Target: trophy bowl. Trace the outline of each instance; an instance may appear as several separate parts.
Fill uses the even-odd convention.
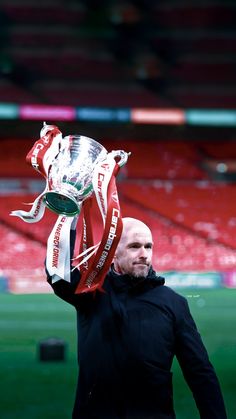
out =
[[[70,135],[63,138],[60,151],[52,162],[48,175],[48,190],[45,194],[44,200],[47,207],[54,212],[59,214],[63,214],[67,216],[73,216],[79,213],[82,202],[90,196],[93,192],[92,178],[95,166],[106,157],[107,151],[102,145],[93,139],[85,136],[75,135]]]

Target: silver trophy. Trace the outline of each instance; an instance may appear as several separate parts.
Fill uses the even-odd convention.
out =
[[[44,191],[34,200],[30,211],[18,210],[12,211],[10,215],[19,217],[26,222],[31,223],[38,222],[43,217],[45,206],[54,212],[61,215],[72,217],[80,213],[81,208],[83,201],[90,197],[93,193],[98,201],[103,194],[106,202],[106,190],[113,175],[116,176],[118,172],[115,163],[120,167],[126,163],[130,153],[120,150],[114,150],[108,153],[106,149],[98,142],[91,138],[81,135],[70,135],[63,137],[61,132],[56,125],[47,125],[45,121],[40,132],[40,136],[26,156],[26,161],[36,170],[47,179]],[[97,176],[102,176],[103,186],[100,193]]]
[[[68,216],[73,216],[79,213],[82,202],[90,196],[93,192],[92,180],[94,169],[98,163],[105,159],[107,155],[107,150],[99,143],[93,139],[85,136],[75,135],[70,135],[63,138],[60,151],[52,162],[48,175],[48,184],[49,190],[45,193],[44,200],[46,206],[54,212]]]

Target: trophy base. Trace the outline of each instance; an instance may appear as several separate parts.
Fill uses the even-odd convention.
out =
[[[44,200],[45,200],[45,204],[49,209],[58,214],[69,216],[73,216],[77,215],[80,211],[80,209],[76,201],[69,197],[64,194],[62,194],[55,192],[46,192]]]

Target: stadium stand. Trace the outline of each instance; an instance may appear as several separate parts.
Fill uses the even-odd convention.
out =
[[[219,243],[207,240],[189,229],[184,228],[184,225],[180,223],[173,223],[168,216],[162,216],[158,211],[148,209],[144,200],[145,204],[137,205],[137,201],[129,198],[128,201],[124,200],[123,211],[126,216],[133,216],[141,219],[149,225],[152,230],[155,244],[154,251],[154,265],[159,272],[173,271],[180,272],[205,272],[214,271],[225,272],[233,269],[236,259],[236,255],[235,248],[232,249]]]
[[[144,180],[149,179],[180,179],[184,179],[188,178],[193,179],[202,179],[207,178],[207,174],[201,167],[201,154],[198,150],[198,146],[196,143],[185,141],[150,141],[147,147],[147,142],[143,141],[121,141],[119,143],[119,147],[131,152],[131,157],[129,160],[129,164],[124,169],[128,179]]]
[[[9,227],[5,226],[0,223],[0,243],[2,252],[1,261],[1,266],[0,270],[1,276],[7,277],[8,291],[15,293],[33,293],[37,292],[42,293],[46,292],[47,293],[51,292],[49,287],[46,282],[41,279],[44,277],[44,269],[43,269],[45,257],[45,246],[42,246],[38,241],[29,239],[22,234]]]
[[[236,7],[233,1],[208,1],[203,2],[183,1],[126,1],[118,2],[89,0],[85,1],[41,0],[39,4],[33,0],[2,0],[0,7],[0,22],[3,36],[0,41],[0,102],[84,106],[167,108],[171,107],[194,108],[235,109],[236,53],[235,31],[234,27]],[[153,130],[152,141],[139,137],[138,141],[129,125],[129,141],[121,130],[112,139],[108,133],[105,139],[97,138],[109,149],[123,149],[131,152],[131,157],[119,176],[119,189],[123,215],[140,217],[152,227],[156,244],[153,263],[161,271],[175,271],[198,272],[215,271],[226,272],[234,269],[236,259],[235,178],[236,145],[234,135],[219,141],[213,137],[216,131],[197,136],[198,130],[190,140],[181,126],[175,131],[179,141],[173,136],[161,137],[161,128]],[[47,238],[56,216],[47,210],[44,218],[38,223],[29,225],[18,219],[8,216],[11,210],[22,208],[24,202],[31,202],[43,188],[42,178],[25,163],[25,157],[34,141],[27,136],[19,138],[3,134],[1,140],[0,171],[0,213],[1,245],[4,255],[0,263],[0,270],[6,270],[15,287],[17,274],[27,279],[34,272],[36,284],[42,273]]]
[[[2,22],[8,22],[4,26],[4,41],[1,46],[1,73],[4,80],[11,81],[9,100],[4,93],[1,100],[21,102],[27,100],[36,103],[40,101],[46,103],[95,105],[99,102],[104,106],[133,106],[137,105],[154,107],[159,106],[231,108],[235,107],[235,36],[234,25],[236,8],[233,2],[227,1],[223,3],[208,1],[201,3],[183,1],[178,3],[171,0],[155,2],[130,1],[116,3],[109,1],[80,1],[72,0],[68,2],[51,0],[37,3],[33,0],[15,1],[10,2],[3,0],[1,4]],[[26,92],[19,91],[19,84]]]
[[[211,182],[183,182],[179,183],[154,181],[152,186],[139,184],[132,182],[126,185],[122,185],[121,190],[125,196],[141,206],[145,201],[145,207],[163,216],[175,224],[184,227],[194,234],[214,242],[223,244],[234,249],[235,245],[236,221],[235,213],[236,207],[236,188],[235,184],[215,184]]]
[[[208,157],[219,155],[219,150],[206,142],[189,143],[169,141],[146,143],[128,142],[132,153],[126,166],[122,169],[118,178],[118,186],[123,216],[132,216],[140,218],[152,228],[155,242],[154,263],[159,271],[173,271],[196,272],[218,271],[223,272],[230,271],[234,268],[236,260],[235,236],[236,232],[236,198],[235,183],[231,182],[213,181],[208,177],[208,173],[201,168],[201,160],[204,156],[203,149]],[[44,188],[43,181],[34,170],[26,165],[25,158],[30,141],[22,142],[23,148],[17,147],[17,140],[4,142],[4,154],[1,158],[1,179],[9,182],[1,192],[0,201],[1,210],[0,217],[2,236],[2,249],[6,249],[6,255],[0,263],[2,270],[7,263],[7,274],[16,279],[15,266],[25,271],[25,261],[32,255],[40,249],[37,257],[33,257],[28,266],[29,271],[33,266],[37,275],[42,273],[42,264],[48,236],[57,216],[47,209],[43,219],[35,224],[28,224],[17,218],[8,216],[13,209],[28,209],[23,203],[32,203],[35,198]],[[108,150],[122,148],[127,149],[127,143],[106,141],[104,144]],[[7,158],[8,164],[4,164],[4,156],[9,156],[12,145],[19,154],[15,153],[15,161]],[[230,155],[232,147],[228,144],[224,149],[224,158]],[[10,177],[9,162],[15,167],[14,177]],[[95,236],[99,241],[100,231],[98,226]],[[15,265],[14,248],[17,255],[17,265]],[[12,249],[9,256],[8,246]]]

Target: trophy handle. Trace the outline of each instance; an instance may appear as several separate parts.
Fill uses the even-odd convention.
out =
[[[118,157],[119,159],[120,160],[116,161],[119,166],[121,167],[125,165],[128,159],[128,158],[131,154],[131,152],[126,152],[122,150],[112,150],[109,154],[116,160]]]
[[[48,132],[54,130],[52,129],[58,128],[54,125],[48,125],[44,120],[43,125],[43,126],[40,131],[40,138],[44,137]]]

